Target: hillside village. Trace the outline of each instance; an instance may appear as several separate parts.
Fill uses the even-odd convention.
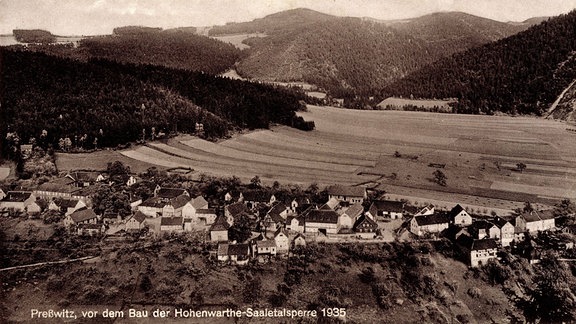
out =
[[[135,235],[144,241],[149,237],[167,237],[176,233],[200,233],[205,243],[211,247],[210,257],[222,264],[244,265],[252,260],[266,262],[273,258],[287,256],[291,250],[313,242],[326,244],[337,243],[368,244],[378,242],[432,240],[447,239],[453,242],[462,261],[472,267],[484,265],[491,259],[497,259],[499,250],[509,249],[537,263],[541,247],[565,251],[572,251],[576,228],[567,220],[574,216],[573,204],[567,199],[555,209],[534,210],[528,201],[524,209],[515,211],[515,215],[474,215],[458,203],[449,210],[439,210],[434,205],[412,206],[403,201],[386,200],[384,193],[359,186],[330,185],[322,191],[314,184],[305,190],[293,186],[289,191],[276,182],[273,187],[264,187],[256,175],[249,185],[243,185],[236,179],[220,180],[208,177],[195,183],[182,176],[172,175],[152,169],[141,175],[130,174],[128,167],[117,161],[110,164],[106,171],[75,171],[53,178],[34,187],[3,186],[0,190],[0,212],[3,217],[31,218],[59,224],[71,235],[107,238]]]

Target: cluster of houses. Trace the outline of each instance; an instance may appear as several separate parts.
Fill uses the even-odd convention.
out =
[[[328,200],[325,204],[313,204],[307,196],[294,197],[288,201],[281,201],[268,190],[255,189],[226,194],[223,208],[214,208],[202,196],[192,197],[186,189],[156,187],[152,197],[144,201],[131,202],[132,214],[122,217],[117,214],[108,212],[98,215],[91,209],[90,186],[98,182],[107,181],[105,176],[97,172],[77,171],[40,185],[33,191],[0,189],[0,212],[9,210],[22,213],[35,214],[47,209],[61,212],[64,225],[79,235],[91,235],[102,234],[110,225],[121,225],[126,232],[138,231],[151,226],[155,232],[183,232],[201,230],[206,230],[206,241],[218,244],[217,257],[218,261],[242,264],[253,258],[268,257],[285,254],[293,247],[305,245],[307,240],[323,236],[330,238],[376,239],[380,236],[379,222],[400,219],[408,219],[407,228],[414,236],[422,238],[442,235],[454,241],[468,259],[470,266],[478,266],[495,257],[498,249],[522,241],[527,233],[535,233],[555,229],[556,225],[552,211],[527,211],[509,220],[499,217],[475,219],[459,204],[449,211],[440,211],[430,205],[418,210],[399,201],[373,200],[365,212],[363,204],[367,198],[366,188],[360,187],[336,185],[327,188]],[[229,231],[240,217],[248,217],[259,226],[247,242],[229,242]],[[138,180],[132,176],[126,181],[127,186],[135,184]]]
[[[496,216],[490,219],[484,218],[475,220],[461,205],[457,205],[448,212],[436,211],[434,206],[427,206],[413,216],[409,224],[409,231],[419,237],[427,235],[442,235],[454,241],[468,259],[470,265],[474,267],[484,264],[490,259],[497,258],[496,254],[499,247],[507,247],[513,242],[522,242],[528,234],[556,230],[555,218],[552,210],[540,211],[533,210],[524,212],[509,220]]]

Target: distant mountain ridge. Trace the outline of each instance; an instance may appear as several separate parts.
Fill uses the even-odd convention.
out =
[[[337,17],[306,9],[295,9],[267,16],[250,22],[234,23],[212,28],[208,34],[216,35],[264,32],[269,37],[248,39],[244,42],[251,46],[247,56],[237,64],[237,71],[245,77],[273,81],[305,81],[314,83],[326,89],[334,96],[374,93],[389,83],[441,58],[477,46],[512,35],[528,28],[529,24],[507,24],[458,12],[436,13],[417,18],[385,22],[363,18]]]

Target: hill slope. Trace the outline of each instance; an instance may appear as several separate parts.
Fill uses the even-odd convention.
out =
[[[275,81],[308,81],[325,88],[335,96],[339,96],[353,93],[368,94],[403,76],[443,57],[462,50],[511,35],[527,28],[529,24],[516,25],[498,22],[461,13],[440,13],[413,19],[393,22],[376,22],[368,19],[335,17],[304,9],[297,9],[272,15],[249,22],[215,27],[210,31],[211,35],[217,35],[239,33],[265,33],[269,37],[249,39],[245,41],[251,46],[247,57],[238,64],[239,73],[247,77]]]
[[[440,98],[455,97],[460,98],[459,112],[488,113],[499,111],[510,113],[542,114],[556,98],[576,77],[576,10],[568,14],[550,20],[511,37],[443,59],[436,63],[426,67],[391,85],[384,90],[384,96],[399,95],[429,98]]]

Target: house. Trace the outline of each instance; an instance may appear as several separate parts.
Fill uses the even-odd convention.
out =
[[[356,221],[353,228],[355,233],[359,235],[364,238],[374,238],[378,229],[378,224],[370,217],[365,214],[359,217]]]
[[[304,229],[305,233],[311,233],[332,234],[337,234],[339,230],[338,223],[339,215],[335,211],[331,210],[318,209],[316,210],[310,210],[305,216],[305,227]]]
[[[335,210],[340,208],[340,202],[337,198],[333,197],[331,198],[329,198],[329,199],[325,204],[320,207],[320,209],[328,209]]]
[[[195,214],[198,209],[209,209],[209,205],[207,201],[201,196],[199,196],[193,199],[192,199],[183,207],[182,212],[182,216],[185,218],[194,218]]]
[[[162,208],[162,217],[181,217],[183,208],[190,200],[190,196],[183,194],[169,200]]]
[[[301,234],[297,234],[292,241],[293,246],[296,247],[305,247],[306,245],[306,241],[303,235]]]
[[[217,256],[218,260],[224,262],[230,262],[237,265],[243,265],[248,263],[250,259],[250,248],[248,244],[222,244],[224,243],[218,245],[218,249]]]
[[[230,226],[225,217],[219,216],[212,225],[209,231],[210,233],[210,240],[213,242],[223,242],[221,241],[227,242],[228,240],[228,230]]]
[[[295,197],[291,202],[290,207],[292,213],[297,214],[302,212],[311,206],[311,202],[309,198],[305,196]]]
[[[120,223],[122,220],[122,218],[120,214],[110,211],[105,211],[102,216],[102,219],[101,219],[104,224],[109,225],[107,224]]]
[[[36,200],[32,202],[28,205],[25,208],[27,214],[30,215],[36,215],[41,213],[44,208],[42,206],[44,202],[44,206],[45,204],[45,200],[41,199],[36,199]]]
[[[143,202],[141,198],[131,198],[130,202],[130,206],[132,211],[138,210],[137,206],[138,207]]]
[[[495,217],[493,221],[493,222],[497,227],[500,231],[500,242],[503,247],[509,246],[510,244],[514,239],[515,229],[513,225],[511,223],[504,219],[500,217]]]
[[[247,207],[242,202],[238,202],[228,205],[226,205],[224,209],[224,214],[229,225],[232,226],[235,218],[241,214],[244,213],[248,213],[249,211]]]
[[[162,217],[160,221],[160,231],[163,232],[172,232],[183,231],[183,218],[181,217]]]
[[[105,230],[105,226],[102,224],[79,224],[76,230],[78,235],[93,236],[102,234]]]
[[[67,216],[64,220],[64,225],[66,226],[84,224],[96,224],[98,221],[98,217],[92,209],[80,209]]]
[[[515,218],[516,224],[518,231],[535,233],[536,232],[549,230],[555,228],[555,219],[552,211],[538,211],[534,210],[529,212],[524,212],[520,215]]]
[[[334,198],[342,202],[347,202],[350,204],[354,204],[358,203],[361,204],[367,197],[366,191],[364,187],[357,187],[338,185],[334,185],[327,188],[328,198]]]
[[[418,236],[424,235],[426,233],[439,233],[448,228],[449,226],[449,219],[447,214],[443,213],[435,213],[433,214],[414,216],[410,222],[410,232]]]
[[[277,253],[280,254],[287,253],[289,250],[289,242],[290,242],[287,234],[285,230],[281,228],[279,228],[276,232],[274,236],[274,240],[276,244]]]
[[[213,225],[217,217],[216,212],[216,210],[212,209],[197,209],[199,210],[196,210],[195,216],[190,220],[198,224],[205,225]]]
[[[87,187],[96,183],[106,180],[105,176],[99,172],[89,171],[74,171],[67,174],[66,177],[73,181],[73,186],[80,188]]]
[[[77,199],[55,198],[49,204],[47,209],[52,210],[58,211],[62,213],[67,216],[77,210],[87,207],[84,201]]]
[[[353,227],[357,219],[361,216],[364,211],[362,204],[354,204],[342,211],[339,217],[338,221],[338,225],[341,230],[346,229],[351,230]]]
[[[77,187],[75,181],[67,177],[59,178],[42,184],[38,186],[34,192],[35,196],[45,199],[49,201],[55,198],[65,198],[69,199],[76,198],[81,199],[81,187]]]
[[[303,216],[290,216],[288,217],[287,218],[286,225],[286,229],[300,233],[303,233],[305,228],[305,217]]]
[[[162,197],[152,197],[143,202],[137,207],[138,211],[142,212],[148,217],[156,217],[160,216],[165,217],[181,217],[183,208],[187,203],[190,199],[188,195],[184,194],[169,199]]]
[[[402,219],[404,215],[404,209],[405,203],[400,201],[379,200],[375,200],[371,205],[367,212],[373,220],[390,219]]]
[[[272,194],[266,190],[249,190],[251,191],[242,192],[240,197],[240,201],[241,201],[245,204],[247,208],[252,209],[256,208],[258,204],[272,205],[276,201],[276,197]]]
[[[36,197],[33,192],[27,191],[8,191],[5,196],[0,202],[0,209],[12,209],[16,211],[24,212],[29,205],[36,201]]]
[[[495,239],[500,239],[500,229],[494,224],[485,220],[478,220],[468,227],[469,232],[473,238],[478,239],[490,238]]]
[[[144,228],[145,227],[145,223],[146,215],[139,211],[138,211],[131,216],[126,220],[125,227],[126,231],[138,231]]]
[[[452,208],[448,214],[448,216],[450,219],[451,224],[452,224],[464,227],[472,225],[472,217],[468,213],[461,205],[457,204],[456,206]]]
[[[266,229],[271,231],[275,231],[279,228],[283,228],[286,222],[287,217],[289,209],[284,203],[280,202],[276,202],[273,206],[267,213],[264,217],[262,222],[262,226]]]
[[[492,239],[475,239],[469,236],[461,235],[456,242],[459,247],[465,256],[471,267],[475,267],[480,266],[487,263],[491,259],[495,259],[497,256],[497,245],[496,240]]]
[[[277,253],[277,248],[275,240],[259,240],[255,241],[255,249],[254,253],[258,255],[264,255],[275,256]]]

